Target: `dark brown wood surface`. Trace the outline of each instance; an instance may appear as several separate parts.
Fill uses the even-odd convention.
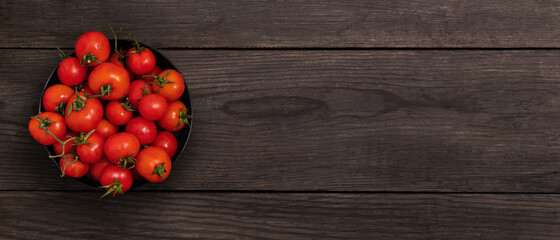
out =
[[[105,239],[110,236],[123,238],[280,239],[558,239],[560,174],[560,50],[560,10],[558,1],[338,1],[136,1],[124,3],[113,1],[90,2],[76,1],[0,1],[0,239]],[[184,72],[191,93],[195,118],[193,131],[186,151],[174,166],[170,177],[163,183],[148,185],[115,199],[98,200],[99,193],[70,179],[58,177],[59,172],[42,147],[29,136],[27,129],[28,118],[36,113],[43,84],[59,62],[55,46],[71,49],[76,38],[85,31],[98,30],[108,34],[106,23],[125,24],[125,33],[131,32],[143,42],[159,49]]]

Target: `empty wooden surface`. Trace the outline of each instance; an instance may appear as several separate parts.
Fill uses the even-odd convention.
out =
[[[76,1],[0,1],[0,185],[0,238],[41,239],[105,239],[109,236],[136,238],[269,239],[556,239],[560,238],[557,192],[560,188],[560,98],[559,3],[555,1],[338,1],[137,1],[122,3],[115,1],[88,2]],[[192,97],[195,122],[190,142],[166,182],[148,185],[113,200],[96,198],[101,194],[67,178],[62,178],[42,147],[28,135],[27,119],[35,114],[43,85],[59,61],[55,46],[71,49],[76,38],[85,31],[96,30],[109,34],[107,23],[122,24],[144,43],[159,49],[184,72]]]

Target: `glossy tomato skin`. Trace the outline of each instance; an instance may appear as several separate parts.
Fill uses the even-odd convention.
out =
[[[177,150],[178,144],[176,137],[171,133],[167,131],[160,131],[151,145],[152,146],[160,147],[165,150],[170,157],[174,156]]]
[[[99,94],[102,86],[107,85],[111,85],[113,91],[108,95],[102,96],[101,99],[106,100],[117,100],[123,97],[128,93],[130,85],[130,79],[128,73],[125,68],[114,63],[110,62],[105,62],[94,68],[91,72],[88,79],[88,85],[95,94]]]
[[[147,48],[143,47],[143,49],[141,52],[131,53],[137,48],[133,47],[127,53],[128,58],[126,62],[127,65],[131,70],[134,74],[141,75],[145,74],[150,73],[153,68],[155,67],[156,61],[154,54]]]
[[[102,157],[101,160],[94,164],[91,164],[90,167],[89,171],[90,175],[94,180],[99,181],[100,181],[100,178],[101,174],[105,167],[106,167],[112,164],[107,160],[107,158],[106,157]]]
[[[142,117],[143,117],[149,120],[157,120],[163,117],[168,107],[168,104],[165,98],[160,95],[156,94],[151,94],[143,97],[140,101],[138,109]]]
[[[134,109],[138,109],[138,107],[139,103],[143,96],[148,95],[152,93],[152,85],[147,82],[143,80],[136,80],[132,82],[131,81],[130,90],[129,88],[128,98],[129,102],[132,106]],[[146,89],[148,93],[147,93],[142,89],[144,88]]]
[[[75,146],[72,146],[76,143],[75,142],[73,139],[65,144],[64,150],[66,155],[67,154],[72,153],[72,149],[70,148],[74,148],[75,150]],[[77,137],[80,135],[70,130],[67,130],[65,137],[64,137],[59,140],[65,141],[72,137]],[[62,144],[57,142],[54,145],[53,143],[53,148],[56,154],[58,155],[62,154]]]
[[[186,124],[185,121],[191,121],[188,119],[183,119],[188,113],[186,106],[181,101],[177,100],[169,103],[166,111],[162,117],[158,120],[158,124],[163,128],[169,131],[175,132],[180,130],[184,128]]]
[[[129,74],[129,78],[130,80],[135,79],[135,75],[130,69],[125,66],[123,60],[120,56],[119,54],[113,53],[107,61],[110,62],[114,63],[126,69]],[[127,54],[124,50],[120,49],[119,48],[119,53],[123,54],[125,57],[126,59]]]
[[[57,74],[60,81],[65,85],[71,87],[79,85],[83,83],[87,78],[89,71],[87,67],[81,65],[79,60],[75,57],[67,57],[60,63],[57,70]]]
[[[36,115],[35,117],[44,118],[55,122],[50,124],[49,129],[50,132],[59,139],[63,138],[67,130],[67,126],[63,117],[59,114],[51,112],[44,112]],[[28,129],[33,138],[40,143],[44,145],[51,145],[58,142],[51,134],[46,133],[46,130],[40,128],[40,121],[36,119],[31,118],[28,125]]]
[[[102,135],[105,139],[114,134],[118,133],[119,129],[118,127],[110,122],[106,119],[103,118],[99,123],[96,128],[96,132]]]
[[[60,167],[61,171],[63,171],[64,175],[67,176],[75,178],[79,178],[84,176],[88,173],[89,167],[89,165],[79,160],[73,162],[74,160],[72,157],[62,157],[59,162]],[[71,164],[68,164],[65,162],[67,161]],[[63,160],[66,158],[66,160]]]
[[[104,144],[105,140],[103,136],[97,132],[93,132],[86,140],[89,144],[84,144],[76,146],[76,152],[80,160],[86,163],[91,164],[98,162],[103,157],[104,149]]]
[[[103,116],[103,107],[100,101],[96,98],[86,98],[83,92],[78,93],[78,94],[71,97],[67,105],[65,112],[65,119],[67,124],[70,129],[76,132],[88,132],[96,128]],[[78,110],[73,109],[70,113],[68,108],[72,107],[72,103],[75,101],[77,96],[79,96],[81,100],[85,101],[84,109]]]
[[[56,107],[58,107],[60,102],[64,102],[67,103],[70,98],[75,94],[75,91],[71,88],[65,85],[61,84],[55,84],[46,89],[44,93],[43,92],[43,96],[42,103],[43,101],[43,106],[47,112],[56,112]],[[65,109],[60,109],[63,110]]]
[[[146,75],[157,76],[160,72],[161,74],[162,69],[159,66],[155,65],[153,69],[149,72],[142,75]],[[152,82],[155,79],[152,77],[142,77],[138,79]]]
[[[164,78],[167,73],[170,71],[172,72],[164,79],[167,81],[174,82],[172,83],[166,83],[162,88],[158,85],[153,85],[153,92],[165,97],[167,101],[175,101],[181,97],[185,89],[185,85],[184,80],[181,74],[175,70],[167,69],[158,74],[159,77]],[[159,81],[155,78],[152,82],[156,83]]]
[[[131,111],[126,110],[120,102],[116,100],[113,100],[108,103],[106,107],[105,112],[107,119],[113,124],[117,126],[121,126],[127,124],[127,123],[133,116],[133,112]]]
[[[131,188],[133,182],[133,178],[130,170],[125,168],[124,171],[121,167],[114,165],[107,165],[103,170],[100,177],[100,184],[103,186],[107,186],[112,184],[116,182],[115,179],[123,185],[121,189],[123,193],[127,191]],[[111,188],[106,188],[107,191]],[[119,196],[119,193],[114,194]]]
[[[126,132],[130,133],[137,137],[141,145],[148,145],[154,141],[157,135],[157,128],[154,122],[146,119],[142,117],[135,117],[128,122],[126,126]]]
[[[82,60],[84,55],[91,53],[96,57],[98,61],[102,63],[106,61],[109,57],[111,51],[111,47],[109,42],[107,38],[103,33],[96,31],[90,31],[81,35],[76,42],[75,46],[75,50],[77,59]],[[90,66],[98,66],[98,62],[92,61]],[[84,64],[89,64],[88,62]]]
[[[120,158],[125,158],[129,156],[136,157],[140,149],[140,144],[137,138],[132,134],[125,132],[121,132],[111,136],[105,141],[104,150],[105,155],[109,161],[114,164],[118,164]]]
[[[160,182],[164,180],[169,176],[171,169],[171,160],[166,151],[159,147],[150,146],[150,147],[145,148],[138,154],[135,168],[141,176],[145,178],[148,182]],[[160,165],[163,164],[163,168],[162,177],[154,173],[154,171],[158,165]]]

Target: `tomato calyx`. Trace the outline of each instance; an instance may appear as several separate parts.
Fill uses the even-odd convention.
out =
[[[78,94],[77,90],[76,93],[77,96],[73,102],[70,106],[68,110],[67,116],[70,116],[71,112],[74,111],[79,111],[85,108],[85,105],[88,97],[86,97]],[[86,94],[84,90],[84,94],[87,96],[87,92]]]
[[[129,99],[128,98],[124,98],[119,101],[119,102],[123,107],[125,110],[130,111],[135,111],[131,104],[130,103]]]
[[[147,88],[147,83],[145,83],[144,87],[142,87],[143,92],[142,95],[142,96],[146,96],[150,94],[149,90]]]
[[[64,114],[67,103],[63,101],[59,102],[55,108],[55,112],[61,114],[63,117],[64,115]]]
[[[130,52],[130,54],[139,53],[143,52],[145,49],[144,47],[140,45],[138,41],[136,40],[132,34],[129,34],[130,36],[134,41],[133,45],[135,49]]]
[[[94,61],[95,62],[101,65],[101,63],[96,56],[93,55],[93,53],[88,53],[87,55],[86,53],[80,61],[80,63],[82,66],[86,66],[91,67]]]
[[[124,158],[119,158],[117,165],[120,166],[122,165],[122,168],[123,170],[126,169],[127,164],[132,164],[132,166],[128,168],[134,168],[136,160],[134,157],[133,158],[131,153],[130,155]]]
[[[113,90],[112,86],[109,84],[107,84],[100,87],[99,94],[93,95],[87,95],[87,98],[93,98],[105,96],[110,94]]]
[[[71,56],[68,55],[58,47],[57,48],[59,52],[60,53],[58,53],[62,60],[66,59],[67,58]]]
[[[182,124],[180,123],[184,123],[187,124],[191,129],[191,125],[189,120],[192,119],[192,116],[186,112],[188,112],[188,110],[187,108],[183,108],[179,110],[179,121],[177,125],[173,128],[176,129]]]
[[[96,129],[94,129],[92,130],[86,134],[82,132],[79,137],[75,137],[74,140],[77,146],[78,145],[92,145],[92,143],[88,142],[87,141],[87,140],[92,134]]]
[[[163,78],[158,76],[152,75],[142,75],[142,77],[149,77],[153,78],[157,80],[157,82],[147,82],[154,85],[157,85],[160,89],[164,87],[165,84],[171,83],[175,83],[176,82],[168,81],[166,80],[167,76],[174,70],[171,70],[166,73]]]
[[[123,185],[119,181],[117,178],[114,178],[114,182],[108,185],[98,187],[101,188],[107,189],[106,193],[101,196],[100,198],[102,198],[110,194],[112,194],[112,197],[115,197],[117,193],[121,194],[125,194],[124,193],[122,190]]]
[[[166,171],[164,167],[164,164],[166,163],[162,163],[158,165],[154,168],[153,175],[157,175],[161,178],[163,178],[163,173],[167,172]]]

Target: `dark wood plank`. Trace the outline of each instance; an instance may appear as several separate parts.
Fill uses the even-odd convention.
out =
[[[122,2],[110,1],[58,1],[37,0],[33,1],[1,1],[0,6],[0,47],[72,47],[77,37],[85,31],[97,30],[109,34],[107,23],[125,24],[127,33],[132,31],[140,40],[157,47],[236,47],[240,48],[253,47],[499,47],[560,47],[559,33],[560,25],[560,3],[556,1],[540,1],[518,0],[505,2],[497,0],[451,1],[396,1],[392,0],[378,1],[360,0],[338,1],[259,1],[253,0],[237,1],[153,1],[143,0]]]
[[[11,239],[106,239],[108,235],[117,238],[150,239],[177,239],[182,238],[213,239],[493,239],[560,239],[559,218],[560,201],[556,195],[499,195],[353,194],[277,194],[207,193],[132,193],[121,198],[99,200],[95,192],[0,192],[0,238]]]
[[[177,64],[184,73],[192,92],[195,121],[191,141],[166,183],[150,185],[144,189],[207,190],[299,190],[372,191],[557,192],[560,188],[559,160],[560,116],[560,51],[252,51],[166,50],[165,54]],[[40,147],[27,133],[28,117],[34,114],[43,83],[58,60],[55,50],[0,50],[0,54],[13,57],[0,59],[0,145],[0,166],[0,189],[85,189],[77,183],[58,179],[57,171]]]

